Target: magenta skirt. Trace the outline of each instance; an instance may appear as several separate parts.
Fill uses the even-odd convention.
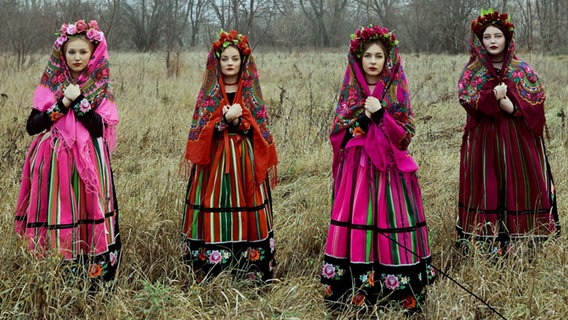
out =
[[[363,147],[354,141],[350,141],[343,152],[339,167],[334,177],[333,203],[321,280],[326,286],[325,301],[334,304],[342,303],[367,304],[391,300],[399,300],[409,309],[417,308],[424,299],[426,285],[434,280],[434,271],[431,264],[427,227],[421,197],[421,192],[415,172],[401,172],[394,164],[388,165],[384,171],[378,170],[368,157]]]

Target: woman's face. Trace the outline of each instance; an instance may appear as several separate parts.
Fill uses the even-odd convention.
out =
[[[490,56],[498,56],[502,55],[505,49],[506,43],[506,39],[503,33],[499,28],[492,26],[488,26],[485,30],[482,36],[482,42],[486,50]]]
[[[92,53],[92,48],[91,43],[81,38],[74,38],[67,41],[64,48],[65,52],[65,56],[66,62],[70,70],[71,70],[72,76],[76,78],[87,66],[91,57]]]
[[[386,58],[385,52],[382,47],[375,43],[373,43],[363,52],[362,61],[362,66],[364,71],[367,76],[373,77],[377,77],[381,72],[384,66]]]
[[[220,64],[221,72],[224,77],[228,77],[237,76],[239,73],[241,65],[241,59],[239,51],[234,46],[229,46],[221,53],[220,58]]]

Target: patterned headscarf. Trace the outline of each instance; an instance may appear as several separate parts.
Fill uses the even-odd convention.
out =
[[[364,31],[356,33],[351,43],[350,51],[348,55],[348,64],[339,98],[335,116],[333,122],[332,135],[350,127],[356,122],[358,117],[365,111],[364,105],[365,99],[369,96],[373,96],[380,100],[382,106],[406,132],[400,140],[392,142],[401,150],[406,149],[414,134],[414,124],[412,120],[413,115],[411,109],[410,98],[405,74],[403,70],[399,53],[398,42],[392,33],[388,29],[372,26],[359,29]],[[385,65],[379,76],[379,80],[372,94],[369,90],[360,66],[360,58],[357,58],[356,54],[360,56],[362,52],[361,46],[367,41],[372,41],[376,39],[382,41],[388,49]]]
[[[70,84],[76,84],[81,88],[81,92],[90,103],[93,110],[100,115],[104,123],[103,138],[112,152],[116,144],[116,127],[119,120],[115,102],[110,85],[109,76],[109,66],[106,41],[103,32],[99,30],[96,21],[92,21],[88,24],[82,19],[73,24],[64,24],[60,35],[55,42],[48,64],[34,93],[33,108],[43,112],[63,98],[65,88]],[[95,172],[95,165],[87,154],[88,150],[87,146],[91,138],[88,131],[75,116],[71,110],[51,126],[51,133],[64,141],[62,146],[71,150],[77,160],[76,164],[79,174],[88,187],[89,191],[98,190],[98,179]],[[72,78],[71,73],[65,59],[64,45],[68,40],[83,36],[94,45],[94,50],[88,64],[76,81]]]
[[[255,181],[260,184],[266,177],[269,172],[275,184],[277,158],[273,137],[270,131],[269,120],[260,87],[258,72],[246,37],[238,35],[236,31],[230,31],[229,35],[237,34],[236,38],[224,36],[225,32],[221,31],[220,39],[228,41],[238,41],[236,45],[243,57],[237,91],[233,103],[239,103],[242,107],[242,120],[248,122],[254,132],[253,141],[255,164]],[[203,84],[198,95],[186,145],[185,158],[190,164],[205,165],[211,163],[211,146],[216,124],[222,119],[222,107],[229,104],[224,87],[219,60],[216,54],[220,48],[219,41],[215,41],[208,54]]]
[[[542,136],[545,122],[544,109],[544,103],[546,98],[544,90],[535,71],[524,61],[517,57],[515,53],[515,44],[512,23],[507,30],[511,34],[506,46],[507,50],[504,57],[502,70],[498,73],[493,66],[490,57],[482,43],[476,21],[480,21],[484,16],[485,26],[481,31],[481,35],[487,26],[492,25],[499,27],[499,23],[487,22],[489,16],[482,15],[472,22],[470,44],[470,58],[462,72],[458,83],[459,97],[460,104],[466,109],[471,116],[467,125],[471,126],[475,124],[476,109],[489,109],[483,106],[492,106],[494,116],[499,116],[501,112],[491,92],[482,92],[484,86],[489,80],[495,84],[490,89],[502,82],[508,86],[507,94],[515,106],[517,106],[522,114],[526,123],[537,135]],[[496,17],[500,22],[502,15],[492,11],[490,17]]]

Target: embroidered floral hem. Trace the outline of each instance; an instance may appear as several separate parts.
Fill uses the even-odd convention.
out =
[[[404,266],[386,266],[378,264],[357,264],[351,263],[346,260],[325,256],[321,277],[321,281],[325,286],[325,302],[333,308],[349,305],[363,305],[386,304],[390,301],[399,301],[406,310],[418,310],[425,300],[426,286],[435,280],[435,272],[430,262],[430,258],[424,259],[416,265]]]
[[[272,231],[267,239],[259,241],[250,241],[238,243],[233,242],[225,243],[206,243],[203,241],[188,239],[184,240],[182,246],[184,254],[183,258],[186,263],[192,267],[197,277],[197,281],[202,282],[205,278],[216,276],[225,270],[230,270],[232,274],[239,278],[243,278],[257,282],[264,282],[272,278],[275,264],[274,253],[275,255],[275,242]]]

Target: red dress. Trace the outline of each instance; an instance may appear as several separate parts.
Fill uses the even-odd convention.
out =
[[[557,212],[555,191],[550,168],[546,155],[543,133],[545,123],[544,110],[545,94],[537,75],[529,65],[514,54],[514,41],[510,40],[503,64],[503,70],[494,69],[481,42],[476,35],[472,33],[470,61],[463,70],[458,84],[460,104],[467,110],[467,119],[461,149],[459,199],[459,208],[456,227],[459,239],[497,240],[499,245],[507,245],[512,239],[525,237],[546,238],[560,229]],[[493,93],[493,88],[500,83],[505,83],[507,87],[507,95],[516,108],[512,115],[501,110]]]

